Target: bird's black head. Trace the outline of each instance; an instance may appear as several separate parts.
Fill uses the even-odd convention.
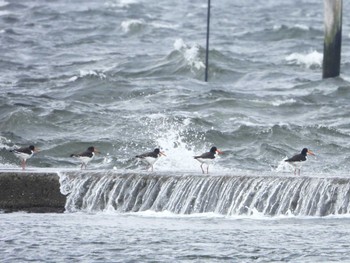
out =
[[[303,148],[301,152],[302,155],[306,156],[308,152],[308,149],[307,148]]]
[[[35,147],[32,145],[31,146],[30,144],[29,149],[33,151],[35,150]]]
[[[157,147],[154,151],[154,153],[159,154],[160,153],[160,149],[158,148]]]
[[[217,147],[213,146],[210,150],[210,152],[215,153],[217,152]]]
[[[96,151],[94,150],[96,149],[92,146],[88,147],[87,151],[92,152]]]

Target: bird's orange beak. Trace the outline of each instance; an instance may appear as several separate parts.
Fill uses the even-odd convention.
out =
[[[41,150],[40,149],[35,147],[34,150],[35,153],[37,153]]]
[[[310,150],[308,150],[307,153],[314,156],[316,155]]]
[[[167,155],[163,152],[160,152],[160,155],[166,156]]]
[[[223,154],[224,153],[220,150],[218,148],[216,152],[219,154]]]

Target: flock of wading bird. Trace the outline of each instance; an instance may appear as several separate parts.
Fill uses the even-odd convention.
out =
[[[200,167],[203,174],[209,173],[209,166],[215,158],[217,154],[221,154],[224,153],[214,146],[209,151],[197,156],[193,156],[196,160],[200,162]],[[308,148],[303,148],[300,154],[297,154],[285,160],[294,167],[294,174],[300,174],[301,167],[303,163],[307,160],[307,155],[315,155],[312,151],[307,149]],[[12,152],[21,160],[21,165],[23,170],[25,170],[27,158],[28,159],[30,158],[36,153],[40,150],[33,145],[28,146],[30,147],[26,147],[10,150]],[[160,151],[157,147],[153,152],[148,152],[137,155],[135,157],[145,162],[150,170],[153,171],[153,166],[156,161],[162,156],[166,156],[164,152]],[[87,147],[87,150],[78,154],[71,154],[70,157],[78,158],[81,162],[81,169],[87,168],[87,164],[94,158],[95,154],[101,153],[93,146]],[[204,166],[206,164],[206,173],[203,166]]]

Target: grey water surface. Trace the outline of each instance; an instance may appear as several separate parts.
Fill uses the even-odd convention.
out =
[[[343,35],[341,74],[339,78],[322,80],[323,32],[323,2],[314,0],[304,1],[212,1],[209,82],[204,83],[205,42],[207,1],[123,0],[47,1],[41,0],[0,0],[0,169],[20,169],[18,160],[9,150],[13,148],[33,144],[41,149],[27,164],[28,169],[70,169],[78,172],[60,172],[62,189],[71,195],[64,214],[0,213],[0,262],[246,262],[350,262],[348,207],[350,146],[350,64],[348,3],[344,1]],[[125,202],[118,206],[117,177],[104,177],[119,171],[149,176],[144,165],[135,160],[134,155],[160,147],[167,154],[154,165],[155,174],[171,176],[154,180],[122,178],[123,201],[135,198],[129,207]],[[69,155],[83,151],[92,144],[102,152],[88,165],[89,171],[98,170],[104,181],[99,181],[80,171],[79,162]],[[210,175],[200,178],[201,170],[193,156],[208,150],[213,144],[225,153],[210,168]],[[283,160],[305,147],[313,150],[317,156],[310,156],[298,179],[293,176],[293,171]],[[170,199],[152,199],[152,192],[155,198],[164,196]],[[73,176],[68,186],[64,179]]]
[[[158,164],[160,170],[199,170],[191,156],[208,150],[213,144],[226,153],[217,163],[217,169],[264,171],[271,171],[287,156],[300,152],[303,147],[308,147],[317,154],[306,171],[334,175],[340,172],[347,172],[350,152],[349,135],[349,78],[348,20],[344,18],[343,33],[342,73],[340,78],[322,80],[323,24],[323,3],[316,1],[254,1],[250,2],[224,1],[212,3],[209,83],[204,82],[205,33],[206,29],[206,2],[166,1],[109,0],[100,1],[0,1],[1,30],[0,123],[1,162],[3,166],[18,167],[18,161],[6,149],[34,144],[42,150],[29,164],[35,167],[78,167],[78,163],[68,156],[72,153],[81,152],[92,144],[103,153],[91,164],[95,168],[141,168],[133,158],[137,153],[152,150],[159,145],[169,156]],[[349,8],[345,2],[344,14]]]

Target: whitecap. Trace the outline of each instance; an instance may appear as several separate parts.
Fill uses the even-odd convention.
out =
[[[183,55],[188,64],[191,68],[192,69],[201,70],[199,69],[205,68],[205,64],[201,61],[200,54],[200,47],[198,44],[188,45],[181,39],[177,39],[174,43],[174,49],[180,51]]]
[[[300,24],[296,24],[294,27],[302,30],[309,31],[310,29],[308,26]]]
[[[278,107],[279,106],[287,104],[292,104],[296,103],[296,100],[291,98],[292,99],[280,100],[276,100],[271,102],[272,106]]]
[[[10,147],[7,147],[9,146],[7,145],[12,143],[11,140],[6,138],[7,137],[0,136],[0,148],[10,149]]]
[[[118,1],[110,2],[105,3],[105,6],[112,8],[127,8],[131,5],[133,5],[139,3],[139,1],[135,0],[116,0]]]
[[[0,16],[4,16],[12,14],[8,11],[6,10],[5,10],[0,10]],[[1,7],[1,3],[0,1],[0,5]]]
[[[145,23],[143,20],[139,19],[132,19],[124,21],[121,23],[121,27],[124,32],[127,33],[137,30]]]
[[[74,76],[70,78],[69,78],[68,82],[73,82],[77,80],[78,78],[78,76]]]
[[[187,47],[184,42],[183,39],[179,38],[181,39],[176,39],[174,43],[174,49],[180,51],[182,49]]]
[[[155,28],[160,28],[171,29],[175,29],[179,27],[178,25],[174,24],[167,23],[163,22],[154,22],[150,24]]]
[[[106,79],[106,75],[102,72],[98,72],[94,70],[80,70],[78,75],[73,76],[68,79],[68,82],[75,82],[77,79],[87,77],[97,77],[101,79]]]
[[[9,4],[8,2],[1,0],[0,1],[0,7],[3,7]]]
[[[321,67],[323,59],[323,54],[320,53],[316,51],[312,51],[312,52],[306,54],[298,53],[293,53],[286,57],[285,60],[290,64],[303,65],[308,68],[311,68],[312,66]]]

